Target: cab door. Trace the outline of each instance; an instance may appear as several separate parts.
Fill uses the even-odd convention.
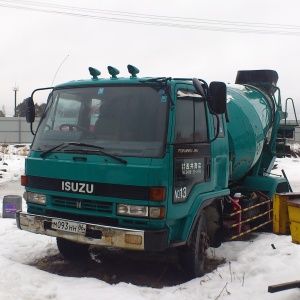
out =
[[[174,136],[173,159],[173,204],[186,202],[192,194],[197,195],[211,189],[207,183],[210,181],[211,147],[208,136],[207,110],[205,100],[198,94],[194,90],[192,86],[182,84],[176,86],[176,106],[175,121]]]

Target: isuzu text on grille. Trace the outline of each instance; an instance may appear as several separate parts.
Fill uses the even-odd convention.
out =
[[[76,182],[62,181],[62,191],[78,193],[86,193],[90,194],[93,193],[94,189],[94,185],[92,184]]]

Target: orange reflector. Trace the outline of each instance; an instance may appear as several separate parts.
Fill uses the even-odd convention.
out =
[[[160,212],[160,218],[164,218],[165,216],[165,209],[163,206],[160,210],[161,214]]]
[[[27,176],[25,175],[21,175],[21,184],[22,186],[26,186],[27,184]]]
[[[164,201],[166,196],[166,191],[165,187],[151,187],[150,190],[150,200],[155,201]]]
[[[137,235],[127,234],[125,234],[125,242],[129,244],[133,244],[140,245],[142,244],[142,237]]]

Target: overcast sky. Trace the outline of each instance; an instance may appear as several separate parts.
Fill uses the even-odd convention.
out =
[[[283,99],[293,97],[300,118],[299,72],[300,68],[300,0],[294,0],[208,0],[163,1],[159,0],[80,0],[0,1],[0,37],[1,41],[0,70],[0,109],[5,108],[7,116],[12,116],[14,112],[14,86],[18,86],[17,105],[35,89],[50,86],[72,80],[91,78],[87,68],[91,66],[101,70],[101,77],[108,77],[107,66],[112,65],[120,70],[120,76],[128,76],[126,65],[131,63],[139,68],[141,76],[197,77],[208,81],[218,80],[233,84],[238,70],[255,69],[275,69],[279,75],[278,85],[281,89]]]

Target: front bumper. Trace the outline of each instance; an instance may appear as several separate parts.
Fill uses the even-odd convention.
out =
[[[46,235],[54,237],[58,237],[73,241],[78,243],[111,247],[136,250],[157,251],[164,251],[167,247],[167,230],[162,230],[148,231],[115,227],[102,225],[79,222],[71,220],[58,219],[63,222],[72,222],[80,224],[85,224],[87,229],[85,236],[79,233],[69,232],[53,229],[51,228],[52,220],[55,218],[45,216],[26,213],[21,211],[17,211],[16,214],[17,225],[19,229],[31,232],[33,233]]]

